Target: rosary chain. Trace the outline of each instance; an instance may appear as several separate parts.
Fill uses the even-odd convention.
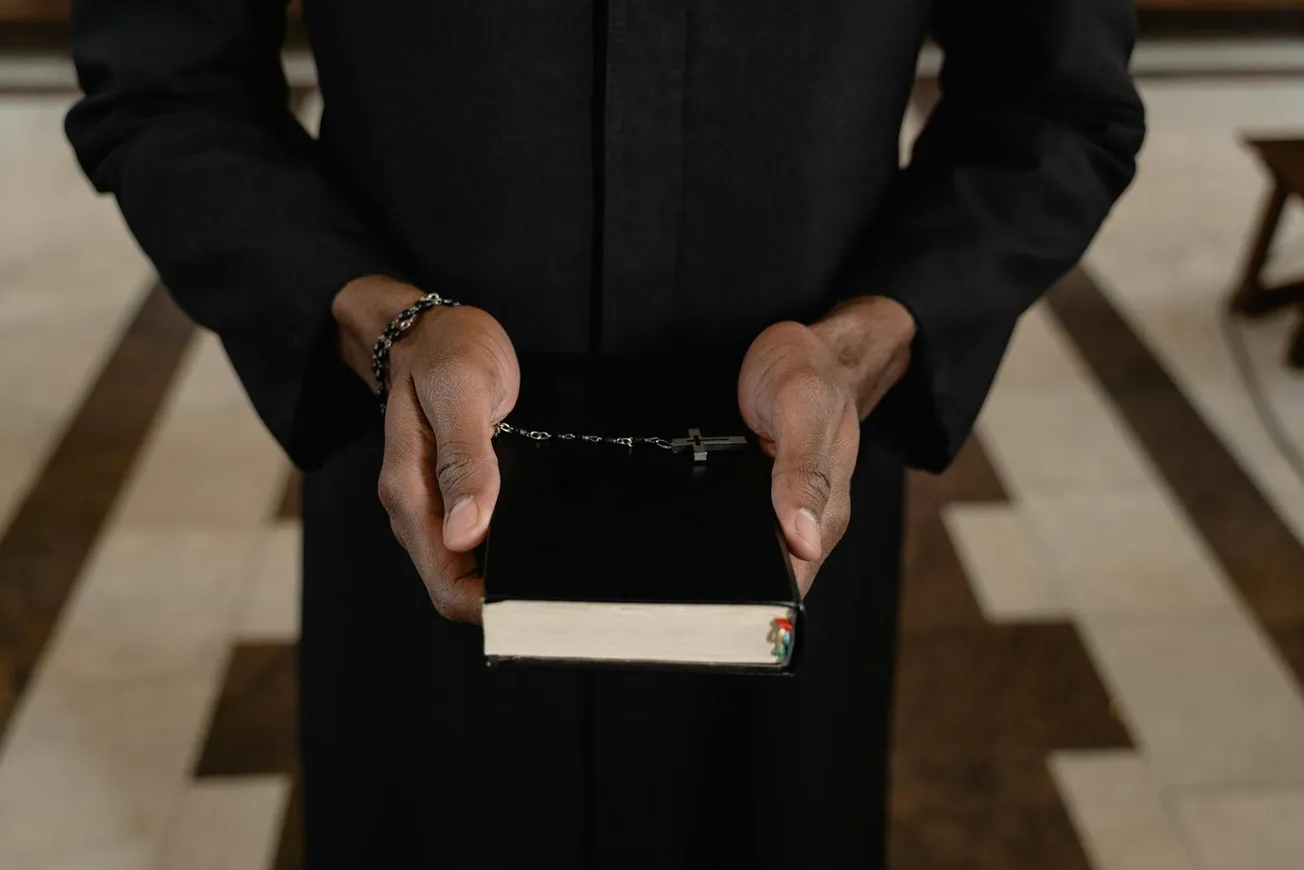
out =
[[[537,441],[546,441],[555,439],[561,441],[581,441],[596,444],[607,444],[631,448],[641,445],[651,446],[666,450],[674,450],[674,443],[670,440],[661,437],[629,436],[618,437],[564,432],[555,433],[544,431],[519,428],[505,422],[499,422],[495,428],[495,434],[514,434]]]

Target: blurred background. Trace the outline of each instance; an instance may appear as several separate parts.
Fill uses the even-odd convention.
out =
[[[944,477],[912,476],[893,756],[892,869],[1287,870],[1304,867],[1304,387],[1304,227],[1295,200],[1304,190],[1304,3],[1299,0],[1138,0],[1143,37],[1134,62],[1151,123],[1138,178],[1085,258],[1022,322],[972,442]],[[62,136],[61,119],[77,93],[65,42],[66,1],[0,0],[0,869],[300,868],[295,750],[298,529],[295,475],[255,418],[214,339],[189,325],[169,302],[110,202],[92,196]],[[319,109],[310,59],[297,32],[285,54],[299,114],[311,128]],[[904,141],[908,142],[934,100],[937,56],[926,51]]]

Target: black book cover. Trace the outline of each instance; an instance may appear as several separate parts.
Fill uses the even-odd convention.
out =
[[[674,452],[646,444],[630,447],[577,440],[532,440],[519,434],[501,433],[494,439],[503,480],[485,551],[486,602],[517,600],[677,604],[779,604],[800,612],[800,600],[770,498],[770,459],[750,440],[744,447],[708,452],[706,462],[694,462],[691,450]],[[694,427],[705,437],[745,434],[733,385],[737,363],[700,366],[692,375],[657,362],[551,358],[522,360],[522,394],[509,421],[524,428],[601,435],[683,437]]]

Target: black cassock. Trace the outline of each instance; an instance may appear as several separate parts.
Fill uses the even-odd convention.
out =
[[[310,867],[873,867],[882,864],[886,754],[901,531],[901,462],[937,470],[967,436],[1018,315],[1077,258],[1132,175],[1144,117],[1126,70],[1134,30],[1131,0],[770,0],[314,0],[303,3],[326,109],[316,142],[289,115],[278,53],[285,26],[277,0],[73,0],[73,46],[86,98],[69,114],[67,132],[96,187],[116,194],[132,230],[185,310],[220,335],[258,411],[306,476],[302,683]],[[742,679],[662,674],[485,671],[477,629],[440,621],[375,498],[381,446],[373,400],[333,354],[330,299],[349,279],[379,272],[487,309],[501,321],[520,352],[653,353],[744,346],[770,322],[818,317],[837,299],[869,293],[894,296],[914,313],[920,329],[912,369],[867,422],[854,484],[852,524],[809,595],[805,659],[796,679]],[[898,169],[898,137],[922,41],[930,30],[945,52],[941,100],[904,171]]]

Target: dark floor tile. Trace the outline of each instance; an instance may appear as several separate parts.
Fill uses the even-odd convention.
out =
[[[890,804],[890,870],[1089,870],[1088,864],[1041,755],[939,760],[900,752],[892,761],[893,792]]]
[[[912,485],[908,504],[913,516],[922,513],[935,513],[943,505],[955,502],[1006,503],[1008,497],[987,455],[980,438],[975,435],[963,445],[949,468],[942,474],[911,473]]]
[[[158,284],[146,296],[0,538],[0,663],[4,668],[0,684],[8,689],[10,704],[0,704],[0,739],[5,732],[10,711],[32,675],[69,593],[135,461],[195,330]]]
[[[1287,625],[1274,625],[1267,628],[1268,633],[1285,660],[1296,675],[1304,674],[1304,622]]]
[[[17,692],[12,680],[13,668],[6,656],[0,653],[0,722],[7,721],[17,701]]]
[[[900,600],[900,623],[903,630],[930,629],[963,626],[983,626],[985,622],[950,537],[935,509],[930,513],[911,512],[907,525],[903,553],[903,577]],[[908,483],[911,492],[930,484],[920,476],[912,475]]]
[[[1044,754],[1059,748],[1131,746],[1127,732],[1111,712],[1110,700],[1073,626],[1066,624],[1038,624],[906,631],[901,634],[895,701],[893,746],[901,753],[976,759],[1008,754]]]
[[[196,776],[226,776],[250,774],[293,773],[297,767],[297,650],[295,645],[279,643],[240,644],[233,651],[197,769]]]
[[[903,629],[981,625],[985,622],[950,537],[941,520],[941,508],[953,502],[977,503],[1006,502],[1006,496],[978,438],[972,438],[961,450],[952,466],[942,476],[913,472],[907,476],[906,531],[903,552],[903,581],[900,618]]]
[[[302,870],[305,862],[304,847],[303,808],[301,778],[296,772],[294,784],[283,821],[281,834],[273,864],[273,870]]]
[[[302,515],[302,490],[303,480],[302,473],[296,469],[291,468],[287,475],[282,495],[275,514],[275,519],[282,520],[300,519]]]

